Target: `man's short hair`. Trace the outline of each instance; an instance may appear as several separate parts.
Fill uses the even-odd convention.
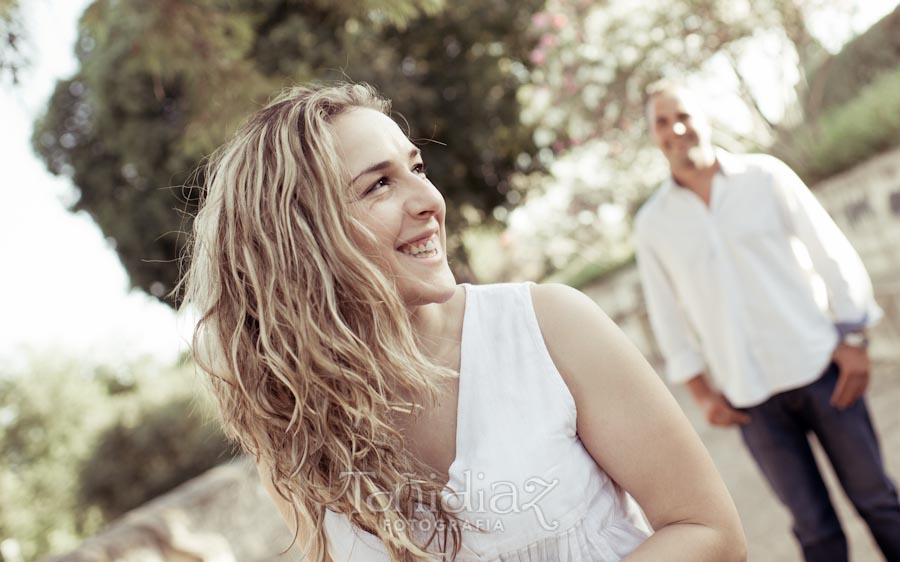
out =
[[[645,117],[649,115],[649,107],[652,100],[661,95],[683,91],[690,91],[681,83],[667,78],[663,78],[650,83],[645,89],[643,103]]]

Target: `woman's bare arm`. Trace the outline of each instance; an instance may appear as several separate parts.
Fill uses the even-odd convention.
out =
[[[632,562],[665,560],[669,562],[725,562],[746,560],[746,543],[736,508],[706,449],[666,387],[640,353],[615,324],[587,297],[575,289],[561,285],[542,285],[531,288],[534,306],[545,342],[576,403],[578,433],[585,447],[602,469],[638,501],[656,533],[624,560]]]

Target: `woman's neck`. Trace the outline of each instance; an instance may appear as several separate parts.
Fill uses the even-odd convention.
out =
[[[466,299],[465,290],[462,286],[457,286],[456,290],[451,298],[442,303],[434,303],[418,306],[410,312],[410,319],[413,331],[423,353],[435,363],[458,370],[459,358],[459,350]]]

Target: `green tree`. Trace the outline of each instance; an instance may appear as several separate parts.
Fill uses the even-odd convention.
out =
[[[21,48],[22,34],[22,25],[20,19],[20,9],[19,0],[0,0],[0,80],[8,79],[14,84],[18,82],[18,74],[26,62]]]
[[[535,15],[532,28],[539,41],[531,56],[537,67],[525,94],[531,101],[526,112],[527,118],[541,126],[538,143],[560,151],[595,138],[611,139],[619,133],[645,132],[643,121],[643,93],[648,85],[663,76],[683,78],[697,73],[715,57],[730,64],[745,102],[771,130],[783,126],[761,111],[757,98],[758,93],[746,78],[741,60],[748,50],[759,49],[759,38],[767,33],[784,54],[795,56],[801,78],[797,88],[805,88],[805,74],[822,62],[827,53],[807,26],[807,15],[827,8],[840,13],[851,13],[855,4],[853,0],[762,0],[754,2],[737,2],[730,0],[651,0],[638,4],[624,0],[600,2],[549,0],[545,11]]]
[[[754,123],[750,134],[740,133],[728,122],[716,123],[717,143],[734,149],[766,147],[803,118],[803,106],[796,101],[804,98],[807,71],[820,63],[827,54],[808,26],[809,16],[824,9],[849,14],[859,2],[855,0],[763,0],[751,2],[728,0],[650,0],[639,2],[628,0],[547,0],[546,9],[534,15],[531,27],[537,45],[530,55],[535,68],[521,92],[524,121],[534,126],[539,158],[557,170],[552,177],[537,175],[521,179],[526,204],[542,211],[551,203],[559,209],[555,216],[545,216],[514,233],[527,253],[533,256],[536,248],[543,249],[543,270],[547,272],[581,261],[619,260],[630,255],[628,218],[666,174],[665,163],[650,145],[644,111],[644,93],[648,85],[664,76],[687,82],[706,73],[712,83],[733,82]],[[748,78],[748,56],[755,55],[758,69],[761,45],[777,51],[770,64],[781,68],[792,59],[800,79],[794,92],[790,84],[760,84]],[[760,95],[779,96],[788,109],[781,116],[765,112]],[[613,266],[605,262],[599,270]]]
[[[422,147],[433,175],[453,208],[467,208],[466,218],[477,221],[495,206],[504,202],[508,176],[532,149],[530,130],[518,124],[517,89],[528,76],[526,57],[532,45],[520,32],[542,1],[497,0],[491,3],[463,0],[438,12],[438,0],[370,0],[366,2],[267,0],[179,0],[124,2],[96,0],[82,16],[77,52],[81,67],[73,77],[58,83],[45,115],[35,126],[34,145],[53,173],[70,175],[82,194],[74,209],[88,211],[113,243],[134,284],[161,298],[174,286],[179,273],[177,258],[183,251],[200,188],[185,185],[202,158],[223,141],[242,118],[283,86],[312,79],[369,81],[382,90],[408,119],[413,138],[439,141]]]
[[[80,497],[83,504],[98,507],[107,520],[111,520],[166,492],[232,457],[236,450],[226,439],[217,424],[212,421],[208,408],[199,408],[196,400],[185,394],[163,402],[147,402],[146,396],[134,396],[132,407],[124,409],[122,416],[102,433],[96,447],[80,471]]]
[[[17,540],[21,546],[23,556],[30,561],[50,551],[73,547],[81,536],[95,532],[103,520],[96,511],[82,509],[77,496],[79,484],[78,466],[89,455],[97,440],[100,430],[112,420],[113,413],[104,407],[107,403],[104,386],[76,363],[43,364],[37,363],[29,372],[18,376],[7,372],[0,375],[0,468],[0,536]]]
[[[176,486],[230,457],[233,451],[216,424],[211,422],[212,406],[209,399],[197,399],[193,365],[149,370],[144,360],[120,367],[90,366],[78,360],[43,360],[18,373],[0,369],[0,516],[0,537],[17,541],[26,560],[37,560],[48,554],[68,550],[97,531],[112,518]]]
[[[820,114],[846,103],[858,95],[861,89],[871,83],[884,74],[894,72],[900,65],[900,3],[896,8],[865,32],[847,43],[840,52],[824,61],[809,72],[809,89],[805,103],[807,115],[815,118]]]

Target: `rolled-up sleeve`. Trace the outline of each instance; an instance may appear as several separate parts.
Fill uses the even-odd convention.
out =
[[[671,281],[644,233],[639,228],[636,237],[637,263],[649,317],[653,332],[665,361],[667,378],[674,384],[683,383],[704,372],[706,368],[705,360],[699,348],[698,340],[688,321],[672,287]]]
[[[835,324],[839,327],[865,327],[875,324],[884,314],[874,299],[872,284],[863,262],[846,237],[800,178],[783,162],[774,159],[775,163],[775,184],[784,204],[786,219],[793,233],[806,248],[815,271],[822,279],[828,291],[829,305]]]

